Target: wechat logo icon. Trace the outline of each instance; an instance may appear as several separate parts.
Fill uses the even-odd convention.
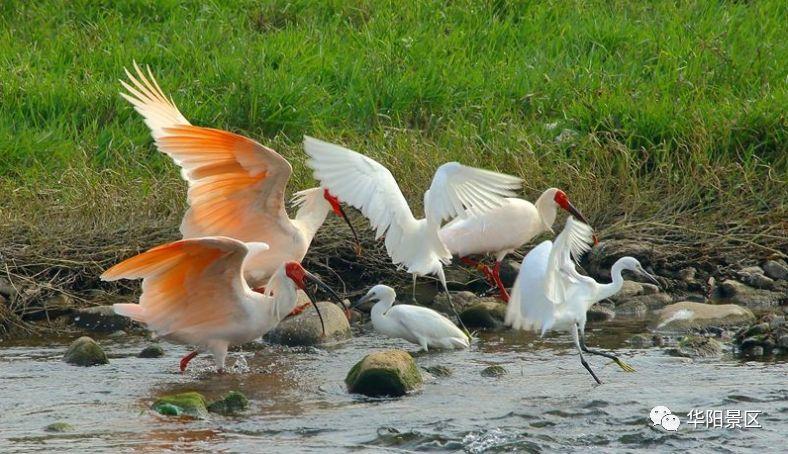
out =
[[[679,418],[677,415],[673,415],[669,409],[665,406],[656,406],[650,410],[650,418],[654,426],[660,426],[667,431],[677,431],[681,423]]]

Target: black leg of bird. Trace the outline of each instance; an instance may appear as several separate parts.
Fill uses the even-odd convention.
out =
[[[591,375],[598,384],[602,383],[601,381],[593,371],[590,366],[585,359],[583,355],[583,351],[585,350],[584,343],[580,340],[579,331],[577,324],[574,325],[573,337],[580,356],[581,363],[584,367]]]
[[[598,350],[587,348],[585,341],[585,336],[584,331],[580,331],[579,340],[579,344],[582,351],[590,354],[602,356],[611,359],[625,371],[630,372],[635,370],[615,355]]]

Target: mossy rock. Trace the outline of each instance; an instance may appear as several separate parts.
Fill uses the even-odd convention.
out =
[[[50,424],[46,426],[45,431],[50,432],[62,433],[71,431],[74,429],[72,425],[66,422],[57,422]]]
[[[460,318],[465,325],[470,328],[495,329],[502,327],[506,316],[506,305],[502,303],[492,300],[485,300],[472,305],[460,313]]]
[[[452,371],[449,367],[441,365],[432,366],[424,367],[425,371],[437,377],[447,377],[452,375]]]
[[[671,350],[671,355],[692,358],[699,358],[712,357],[720,355],[723,349],[723,345],[715,339],[707,337],[695,335],[690,335],[683,338],[678,344],[677,348]]]
[[[401,396],[418,388],[423,382],[422,376],[412,357],[407,352],[400,350],[388,350],[370,354],[366,356],[353,367],[346,376],[345,382],[350,392],[374,397],[385,396]]]
[[[84,336],[75,340],[69,347],[63,358],[64,361],[70,364],[80,366],[91,366],[107,364],[109,363],[107,356],[99,344],[89,337]]]
[[[154,344],[144,348],[137,356],[139,358],[158,358],[164,356],[164,351],[162,347]]]
[[[509,372],[502,366],[498,365],[493,365],[487,367],[481,371],[481,375],[485,377],[500,377],[505,375]]]
[[[245,395],[237,391],[230,391],[225,397],[210,404],[206,409],[210,412],[225,415],[232,415],[240,413],[249,408],[249,400]]]
[[[151,408],[161,414],[175,416],[185,415],[201,419],[207,417],[208,413],[206,401],[203,395],[197,392],[193,391],[164,396],[157,399],[154,403]]]

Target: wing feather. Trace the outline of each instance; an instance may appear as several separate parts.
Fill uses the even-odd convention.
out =
[[[242,278],[243,261],[249,250],[244,243],[224,236],[182,240],[156,247],[119,263],[103,273],[101,279],[107,281],[123,279],[143,279],[139,305],[117,305],[116,312],[126,315],[131,315],[161,336],[174,336],[181,339],[190,339],[200,331],[208,329],[221,331],[248,317],[249,313],[244,304],[243,294],[249,290]],[[264,243],[258,243],[254,247],[268,249]]]
[[[522,183],[522,178],[482,169],[465,166],[456,162],[448,162],[439,167],[434,176],[430,187],[425,196],[425,215],[430,223],[439,225],[445,220],[468,214],[474,215],[479,214],[501,205],[505,198],[515,196]]]
[[[544,289],[546,297],[555,304],[562,304],[566,298],[567,288],[571,285],[581,281],[585,278],[577,272],[576,265],[582,255],[590,249],[593,242],[593,229],[588,225],[569,216],[564,228],[556,238],[555,243],[550,253],[544,283]]]
[[[136,77],[126,70],[129,82],[120,81],[128,93],[121,93],[143,117],[160,151],[170,156],[182,169],[182,174],[189,184],[188,198],[189,208],[182,221],[181,232],[185,238],[212,236],[226,236],[246,241],[274,241],[273,236],[290,236],[292,232],[287,229],[284,194],[287,183],[292,173],[292,167],[281,155],[249,138],[223,130],[193,126],[184,118],[171,99],[164,94],[148,68],[148,76],[134,63]]]

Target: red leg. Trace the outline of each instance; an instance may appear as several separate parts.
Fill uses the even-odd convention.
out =
[[[183,372],[185,371],[189,363],[193,358],[197,356],[199,352],[198,351],[194,351],[183,357],[180,361],[180,371]]]
[[[491,273],[495,284],[499,291],[499,296],[504,302],[508,303],[510,298],[510,297],[505,287],[500,278],[500,268],[501,262],[497,260]]]
[[[468,257],[460,257],[460,261],[466,265],[470,267],[476,268],[479,264],[479,262]]]

